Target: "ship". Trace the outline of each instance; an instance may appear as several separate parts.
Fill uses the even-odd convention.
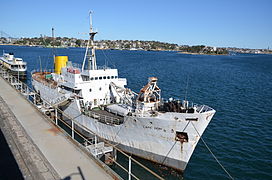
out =
[[[26,79],[27,75],[27,63],[22,60],[24,59],[20,58],[14,57],[14,53],[7,53],[3,52],[3,56],[1,57],[0,58],[0,65],[4,67],[6,69],[14,76],[19,77],[19,79]]]
[[[70,117],[88,131],[94,133],[99,137],[106,140],[125,152],[157,163],[180,171],[184,171],[202,135],[210,122],[216,111],[212,108],[206,105],[191,104],[188,100],[180,100],[170,99],[166,101],[161,97],[161,90],[158,85],[158,78],[154,77],[148,78],[147,84],[137,92],[135,92],[126,87],[128,79],[119,77],[118,70],[105,66],[97,66],[96,61],[94,38],[97,32],[93,30],[92,23],[92,16],[90,12],[90,28],[89,37],[82,65],[73,63],[69,60],[67,56],[54,56],[54,72],[46,71],[34,71],[31,73],[32,77],[32,85],[36,92],[40,95],[41,99],[50,103],[53,107],[58,106]]]

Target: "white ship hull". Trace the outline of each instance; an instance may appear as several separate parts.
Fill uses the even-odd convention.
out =
[[[118,69],[112,69],[106,66],[100,67],[96,66],[96,61],[94,41],[94,36],[98,33],[93,31],[91,16],[90,12],[90,38],[87,45],[82,66],[74,65],[70,62],[66,56],[54,56],[55,69],[54,73],[46,72],[34,72],[32,75],[32,84],[35,89],[41,96],[42,100],[49,102],[53,106],[62,106],[64,113],[68,115],[88,131],[115,144],[125,151],[152,161],[183,171],[186,167],[201,136],[211,120],[215,112],[212,108],[204,105],[194,105],[190,107],[186,99],[182,102],[174,100],[165,103],[161,98],[161,89],[157,86],[157,77],[150,77],[147,84],[138,93],[126,88],[127,82],[125,78],[118,78]],[[67,103],[69,97],[71,102]],[[87,67],[84,65],[88,63]]]
[[[156,117],[124,116],[124,123],[117,125],[110,125],[100,122],[96,119],[92,118],[81,113],[79,101],[75,100],[63,111],[68,115],[91,132],[95,133],[99,136],[113,143],[116,143],[122,150],[138,156],[182,171],[185,170],[187,164],[201,136],[208,125],[214,114],[215,110],[208,111],[204,113],[195,112],[190,114],[186,113],[176,113],[172,112],[162,113]],[[49,102],[58,97],[63,96],[63,94],[59,93],[57,89],[52,89],[35,80],[32,80],[33,87],[38,91],[43,99]],[[188,142],[181,142],[176,140],[176,132],[184,132],[188,133]],[[185,119],[197,119],[197,121],[191,121]]]

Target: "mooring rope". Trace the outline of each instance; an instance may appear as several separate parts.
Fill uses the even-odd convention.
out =
[[[165,161],[168,156],[176,144],[177,142],[176,140],[175,142],[170,149],[164,158],[162,162],[163,165]],[[189,120],[188,122],[182,131],[183,133],[185,130],[188,126],[190,122]]]
[[[206,147],[216,161],[221,167],[229,177],[230,179],[234,180],[234,179],[226,169],[220,162],[218,159],[208,146],[204,140],[195,127],[192,121],[191,123],[193,126],[195,130]]]

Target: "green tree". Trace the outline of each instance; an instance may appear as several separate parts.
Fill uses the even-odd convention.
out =
[[[76,42],[75,42],[78,47],[82,46],[81,45],[81,41],[80,40],[76,40]]]
[[[125,44],[124,48],[125,47],[127,49],[131,48],[130,47],[130,45],[129,44]]]
[[[44,41],[46,46],[50,45],[51,43],[51,39],[47,38],[46,37],[45,41]]]

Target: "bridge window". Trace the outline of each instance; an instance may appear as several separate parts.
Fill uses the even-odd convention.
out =
[[[102,77],[99,77],[99,80],[102,80]]]
[[[107,76],[107,79],[110,79],[110,76]]]
[[[89,81],[89,76],[81,75],[83,81]],[[72,76],[71,75],[71,77],[72,77]]]
[[[95,77],[95,80],[98,80],[98,77]]]
[[[92,78],[91,76],[90,80],[94,80],[93,76]]]
[[[106,76],[104,76],[103,79],[106,79]]]
[[[114,79],[114,76],[111,76],[111,79]]]
[[[116,79],[119,77],[115,76],[115,80]]]

